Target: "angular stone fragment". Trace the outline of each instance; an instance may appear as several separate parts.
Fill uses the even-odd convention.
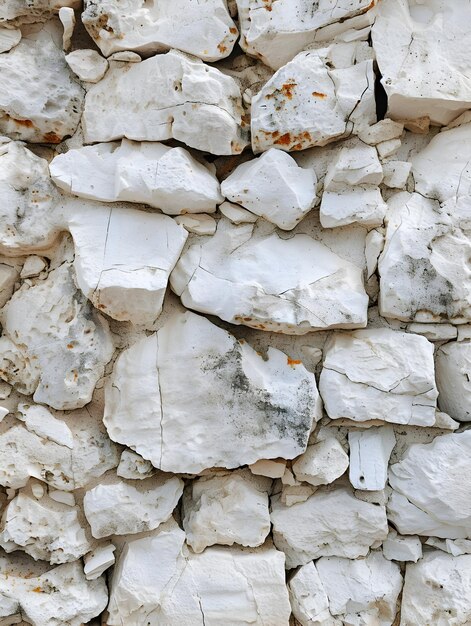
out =
[[[400,536],[397,532],[390,528],[387,539],[383,542],[382,547],[384,557],[389,560],[393,560],[403,562],[409,561],[416,562],[422,558],[422,544],[418,536]]]
[[[380,551],[371,553],[364,559],[353,560],[333,557],[324,557],[315,563],[323,587],[329,599],[329,609],[332,615],[341,620],[343,624],[376,624],[380,626],[392,626],[396,615],[396,602],[401,591],[403,582],[399,566],[385,559]]]
[[[50,34],[44,30],[35,34],[24,36],[18,45],[8,52],[0,55],[0,81],[3,87],[0,93],[0,132],[13,138],[36,143],[60,143],[64,137],[73,135],[80,121],[84,92],[74,78],[66,63],[63,51],[56,46]]]
[[[50,18],[53,14],[58,12],[61,7],[70,7],[76,9],[80,8],[80,0],[7,0],[0,5],[0,24],[4,23],[9,24],[26,24],[45,21]]]
[[[47,248],[54,243],[62,227],[61,218],[56,208],[58,200],[58,193],[50,179],[47,161],[36,156],[21,143],[11,141],[0,145],[0,195],[2,199],[0,210],[0,252],[9,255],[18,255]]]
[[[412,166],[410,162],[402,161],[388,161],[383,164],[383,169],[384,175],[383,184],[391,188],[402,189],[406,189],[407,182]]]
[[[188,232],[203,235],[213,235],[216,230],[217,224],[215,219],[209,215],[203,214],[187,214],[185,215],[179,215],[175,217],[175,222],[185,228]]]
[[[239,165],[224,181],[221,186],[221,192],[225,197],[273,223],[283,230],[292,230],[310,210],[315,205],[317,178],[313,169],[304,169],[298,166],[295,160],[289,155],[280,150],[272,148],[258,158]]]
[[[3,514],[0,530],[0,545],[8,553],[18,550],[22,550],[36,559],[48,560],[51,564],[68,562],[77,560],[89,551],[91,547],[86,537],[84,529],[78,519],[78,508],[55,503],[44,497],[39,501],[21,492],[8,505]]]
[[[382,316],[395,319],[430,323],[448,321],[455,324],[465,323],[471,321],[471,286],[469,257],[471,253],[470,233],[471,229],[469,200],[464,195],[441,204],[418,193],[409,194],[404,192],[394,196],[388,203],[386,241],[378,266],[380,275],[380,296],[379,303]]]
[[[10,50],[20,42],[22,35],[20,29],[9,29],[0,27],[0,53],[7,52]]]
[[[65,58],[66,61],[71,70],[77,75],[79,79],[85,82],[94,83],[99,82],[105,74],[108,68],[108,61],[102,57],[100,55],[97,51],[90,49],[80,49],[69,53]]]
[[[328,416],[333,419],[348,418],[359,422],[378,419],[393,423],[426,426],[432,426],[435,422],[436,401],[438,393],[436,389],[434,376],[433,345],[423,337],[386,328],[370,329],[347,333],[335,333],[328,339],[324,352],[324,361],[320,379],[320,390]]]
[[[358,136],[360,140],[370,145],[376,145],[383,142],[399,138],[402,136],[404,129],[404,124],[395,121],[387,118],[377,122],[377,123],[360,131]]]
[[[123,139],[121,143],[106,143],[74,149],[55,157],[50,165],[51,177],[58,187],[76,196],[104,202],[126,201],[147,204],[171,215],[186,213],[215,212],[217,204],[223,201],[218,180],[206,167],[194,158],[183,148],[170,148],[160,143],[141,143]]]
[[[471,344],[468,340],[460,342],[453,342],[442,345],[438,350],[436,356],[436,377],[439,394],[439,403],[440,409],[448,414],[454,419],[464,422],[471,421]]]
[[[312,560],[299,568],[289,581],[288,587],[293,614],[297,621],[303,626],[342,626],[342,622],[334,618],[329,611],[329,599],[324,588],[315,564]]]
[[[200,553],[207,547],[215,544],[228,545],[239,544],[243,546],[256,547],[262,545],[270,531],[269,501],[267,492],[271,484],[270,479],[256,478],[246,469],[228,474],[203,477],[197,480],[186,490],[183,501],[183,527],[187,536],[187,542],[195,552]]]
[[[25,486],[30,477],[34,477],[57,489],[70,491],[83,487],[94,477],[98,477],[118,464],[119,455],[115,445],[107,437],[101,421],[91,419],[88,411],[75,411],[69,426],[73,437],[73,448],[39,435],[25,426],[29,423],[31,429],[31,421],[25,418],[25,425],[16,420],[4,419],[0,425],[0,484],[16,489]],[[57,439],[58,428],[53,437]]]
[[[99,546],[89,554],[84,557],[84,573],[87,580],[94,580],[115,563],[115,559],[114,552],[116,548],[112,543]]]
[[[454,557],[440,551],[433,551],[428,553],[416,564],[407,563],[401,608],[401,626],[416,626],[420,624],[441,624],[449,626],[459,626],[471,622],[471,555],[466,555]]]
[[[237,225],[244,223],[252,223],[257,221],[258,216],[235,204],[225,201],[219,207],[220,212],[232,222]]]
[[[85,515],[91,527],[92,534],[96,539],[112,535],[118,535],[131,534],[155,529],[170,517],[183,492],[183,481],[175,476],[167,480],[163,477],[154,477],[138,483],[134,485],[121,481],[108,484],[101,484],[86,492],[84,499],[84,509]]]
[[[330,328],[354,328],[366,325],[367,296],[364,290],[361,268],[342,259],[325,246],[306,235],[296,235],[288,239],[282,239],[276,234],[259,234],[250,223],[234,227],[226,218],[218,222],[216,234],[210,239],[197,242],[184,252],[171,275],[170,284],[185,306],[201,312],[219,316],[223,320],[264,330],[299,335],[315,330]]]
[[[326,436],[325,439],[307,447],[306,452],[297,459],[292,465],[293,470],[298,480],[307,482],[312,485],[317,486],[331,483],[343,474],[348,467],[349,461],[348,456],[337,439],[332,436]]]
[[[386,538],[388,532],[385,508],[356,499],[351,491],[343,487],[339,487],[330,491],[324,488],[320,488],[304,502],[286,508],[278,499],[272,497],[272,511],[273,537],[276,547],[285,553],[287,567],[292,568],[323,556],[336,556],[354,559],[367,554],[371,546]]]
[[[74,440],[72,432],[65,422],[55,418],[46,407],[39,405],[19,404],[17,418],[23,422],[27,430],[35,434],[42,439],[51,441],[61,446],[64,446],[70,449],[74,449]]]
[[[459,433],[452,433],[436,437],[431,444],[415,444],[411,446],[402,461],[390,467],[389,482],[394,491],[388,506],[388,516],[401,534],[412,534],[431,535],[447,538],[471,538],[471,484],[469,478],[471,438],[471,430]]]
[[[82,207],[68,215],[68,225],[74,241],[76,281],[83,293],[99,310],[120,321],[129,320],[136,324],[152,325],[160,315],[169,275],[179,257],[187,237],[187,232],[170,218],[159,214],[129,209],[113,208],[97,206],[87,210]]]
[[[388,116],[400,120],[415,119],[422,116],[428,116],[433,124],[445,125],[471,106],[471,87],[468,80],[469,60],[464,52],[471,43],[471,38],[466,25],[471,16],[471,8],[465,3],[451,4],[445,0],[437,0],[432,3],[421,3],[410,0],[386,0],[378,5],[378,14],[372,29],[372,40],[384,88],[388,97]]]
[[[107,387],[104,421],[111,438],[130,447],[164,471],[187,473],[197,473],[211,467],[233,468],[267,458],[293,458],[305,450],[313,418],[319,419],[320,404],[314,377],[299,362],[293,363],[283,352],[270,348],[266,361],[249,346],[196,314],[174,314],[170,321],[156,333],[136,343],[121,354],[116,363],[112,379]]]
[[[104,55],[108,56],[114,52],[132,50],[148,56],[175,48],[196,56],[206,61],[216,61],[229,55],[237,39],[238,33],[236,26],[229,14],[225,0],[175,0],[170,3],[149,3],[144,0],[131,0],[124,11],[119,0],[86,0],[82,20],[89,33]]]
[[[0,559],[0,598],[2,602],[0,616],[17,616],[20,621],[6,621],[6,624],[21,623],[22,618],[37,626],[54,626],[58,624],[67,624],[67,626],[80,626],[98,615],[105,609],[108,599],[106,584],[103,577],[93,581],[87,581],[84,575],[79,561],[60,565],[40,575],[31,576],[27,569],[22,573],[17,573],[16,562],[10,557]]]
[[[184,544],[185,535],[174,522],[167,524],[149,537],[128,542],[115,568],[111,586],[108,625],[113,626],[141,626],[144,622],[150,626],[180,626],[184,624],[250,624],[256,626],[267,624],[288,624],[290,608],[284,573],[284,555],[268,545],[257,549],[243,549],[212,547],[199,554],[189,551]]]
[[[333,6],[329,0],[321,0],[313,5],[302,0],[237,0],[238,12],[242,31],[240,45],[246,53],[261,59],[264,63],[275,69],[279,68],[315,41],[317,30],[332,24],[343,23],[345,31],[348,27],[349,20],[368,11],[376,5],[376,0],[358,0],[354,2],[342,0]]]
[[[49,273],[47,278],[30,288],[25,282],[0,312],[3,334],[0,340],[0,377],[24,394],[33,394],[35,402],[43,402],[57,409],[72,409],[82,407],[90,401],[97,381],[103,374],[105,364],[111,359],[113,348],[108,325],[104,319],[98,315],[75,287],[72,266],[68,263],[64,263]],[[26,317],[24,311],[30,312]]]
[[[128,479],[136,479],[141,480],[150,477],[156,472],[150,461],[144,459],[136,453],[128,449],[126,449],[122,452],[119,464],[116,471],[118,476]]]
[[[314,146],[322,146],[357,132],[363,126],[367,126],[376,120],[374,94],[374,74],[371,60],[363,60],[355,64],[356,46],[352,44],[351,54],[338,58],[328,48],[302,52],[275,73],[252,100],[251,115],[252,147],[255,153],[274,147],[287,151],[300,150]]]
[[[68,51],[70,48],[75,25],[76,22],[74,10],[70,7],[61,7],[58,12],[59,18],[63,26],[63,35],[62,40],[63,44],[62,46],[64,51]]]
[[[243,111],[239,86],[234,79],[194,58],[173,50],[166,54],[154,56],[139,63],[130,63],[125,66],[114,65],[99,83],[91,87],[86,96],[82,123],[85,141],[91,143],[116,140],[123,137],[139,141],[158,141],[173,138],[183,142],[192,147],[217,154],[239,154],[247,143],[241,128]]]
[[[378,491],[384,489],[387,481],[388,462],[396,441],[393,428],[389,426],[384,426],[377,428],[371,428],[367,430],[349,430],[348,439],[350,450],[350,463],[349,476],[350,482],[355,489],[370,491]]]

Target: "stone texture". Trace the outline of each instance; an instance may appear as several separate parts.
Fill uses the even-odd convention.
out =
[[[436,358],[436,377],[439,394],[439,408],[455,419],[464,422],[471,421],[471,398],[470,394],[471,388],[470,384],[471,370],[471,344],[468,340],[460,342],[453,342],[442,345],[437,351]]]
[[[95,83],[100,81],[105,74],[109,66],[107,60],[100,56],[100,55],[97,51],[90,49],[83,50],[76,50],[66,55],[65,59],[67,64],[77,77],[84,82]]]
[[[331,483],[342,475],[347,470],[349,463],[349,457],[337,439],[335,437],[327,436],[314,444],[308,446],[305,453],[295,460],[292,466],[294,474],[298,480],[306,482],[314,486],[317,486]]]
[[[68,7],[77,9],[81,6],[79,0],[9,0],[0,6],[0,24],[4,23],[9,26],[13,24],[26,24],[45,21],[60,10],[61,7]]]
[[[170,284],[185,306],[200,312],[219,316],[223,320],[259,329],[297,335],[328,328],[352,328],[365,326],[367,301],[360,268],[342,259],[326,246],[306,235],[296,235],[289,239],[283,239],[274,233],[268,235],[254,229],[252,224],[235,226],[225,219],[219,221],[216,233],[211,239],[194,243],[183,253],[170,278]]]
[[[348,439],[350,451],[350,463],[349,476],[350,482],[355,489],[370,491],[378,491],[383,489],[386,485],[389,459],[396,442],[393,428],[389,426],[375,427],[366,430],[349,430]]]
[[[265,362],[247,343],[238,341],[232,335],[192,312],[174,316],[158,333],[142,339],[120,355],[107,388],[104,421],[111,438],[130,447],[164,471],[195,473],[211,467],[236,467],[270,457],[293,458],[305,450],[313,421],[320,417],[320,404],[314,377],[299,362],[291,363],[289,358],[280,351],[270,348]]]

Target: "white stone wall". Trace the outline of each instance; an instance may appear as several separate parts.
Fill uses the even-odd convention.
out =
[[[83,0],[0,0],[0,625],[82,626],[463,626],[471,622],[471,320],[471,4],[462,0]]]

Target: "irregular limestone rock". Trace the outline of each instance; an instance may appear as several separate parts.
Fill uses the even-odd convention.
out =
[[[0,53],[7,52],[10,50],[20,42],[22,35],[20,29],[9,29],[0,27]]]
[[[154,56],[139,63],[118,64],[110,68],[105,77],[87,92],[82,120],[85,142],[90,143],[112,141],[123,137],[139,141],[159,141],[174,138],[194,148],[218,154],[239,154],[247,143],[244,132],[241,128],[243,111],[239,86],[234,79],[194,58],[173,50],[166,54]]]
[[[416,562],[422,558],[422,544],[418,536],[400,536],[397,532],[390,528],[387,539],[383,541],[382,548],[384,557],[389,560],[393,560],[403,562],[409,561]]]
[[[79,49],[81,50],[76,50],[66,55],[65,59],[69,67],[80,80],[91,83],[97,83],[103,78],[109,66],[108,61],[101,56],[97,51],[90,49]]]
[[[320,390],[328,416],[333,419],[348,418],[358,422],[378,419],[394,423],[427,426],[432,426],[435,422],[436,401],[438,393],[436,389],[434,376],[433,345],[421,336],[385,328],[369,329],[345,333],[334,333],[328,340],[324,350],[324,361],[320,379]]]
[[[121,481],[110,484],[101,484],[86,492],[84,499],[84,509],[85,515],[91,527],[92,534],[96,539],[112,535],[118,535],[131,534],[155,529],[170,517],[182,494],[184,485],[182,480],[175,476],[168,479],[157,477],[150,478],[135,485]]]
[[[299,363],[290,364],[290,359],[280,351],[270,348],[266,361],[248,345],[198,315],[188,312],[174,315],[170,321],[156,333],[134,344],[117,359],[111,381],[107,388],[104,421],[111,438],[130,447],[164,471],[187,473],[197,473],[209,467],[233,468],[267,458],[293,458],[305,450],[313,420],[320,417],[319,399],[314,376]]]
[[[205,61],[216,61],[229,55],[237,39],[238,33],[236,26],[229,14],[226,3],[221,0],[177,0],[169,4],[159,2],[150,4],[142,0],[130,0],[124,12],[118,0],[86,0],[82,20],[87,30],[105,56],[120,51],[131,50],[148,56],[175,48],[196,56]]]
[[[302,52],[275,73],[252,100],[251,115],[252,147],[255,154],[273,147],[288,151],[302,150],[314,146],[323,146],[333,141],[343,138],[376,121],[374,93],[374,78],[372,60],[365,60],[355,63],[357,52],[356,44],[352,44],[350,54],[336,56],[329,48]]]
[[[0,423],[0,484],[16,489],[25,486],[30,477],[34,477],[57,489],[69,491],[83,487],[93,478],[98,477],[118,464],[119,455],[115,445],[107,437],[101,421],[91,419],[87,411],[75,411],[69,424],[73,439],[73,448],[44,437],[27,428],[31,423],[26,414],[24,424],[14,419],[9,422],[7,417]],[[54,438],[57,439],[58,430],[56,427]]]
[[[25,36],[11,51],[0,55],[0,81],[3,87],[0,93],[0,132],[13,138],[36,143],[60,143],[64,137],[73,135],[80,121],[83,99],[83,90],[75,80],[65,61],[64,52],[56,46],[50,34],[44,30],[34,35]]]
[[[36,255],[32,255],[27,257],[20,274],[20,278],[30,278],[38,275],[47,268],[47,261],[42,257]]]
[[[196,242],[183,253],[170,278],[171,287],[180,297],[185,306],[204,313],[215,315],[226,321],[263,330],[300,335],[311,331],[332,328],[354,328],[366,325],[367,298],[360,268],[342,259],[325,246],[306,235],[296,235],[289,239],[282,239],[275,233],[266,235],[257,233],[251,224],[235,226],[225,219],[218,222],[217,232],[211,239]]]
[[[213,235],[216,230],[217,224],[215,219],[209,215],[203,214],[189,214],[185,215],[179,215],[175,217],[175,222],[185,228],[189,233],[193,233],[201,235]]]
[[[31,287],[24,283],[0,312],[3,334],[0,340],[0,377],[24,394],[33,394],[35,402],[43,402],[54,408],[66,410],[82,407],[90,401],[97,381],[104,374],[104,367],[113,354],[113,346],[107,322],[94,311],[90,305],[75,287],[72,266],[68,263],[64,263],[51,271],[46,279]],[[26,317],[23,311],[30,311]]]
[[[302,626],[342,626],[342,622],[334,618],[329,611],[329,599],[324,588],[315,564],[312,560],[298,569],[288,583],[288,587],[293,615]]]
[[[87,580],[95,580],[105,571],[115,563],[115,559],[114,552],[116,548],[112,543],[98,546],[98,547],[84,557],[84,573]]]
[[[76,22],[74,10],[70,7],[61,7],[58,14],[64,30],[63,31],[62,44],[63,50],[68,51],[70,48],[73,34]]]
[[[330,491],[324,488],[320,488],[304,502],[287,507],[273,497],[271,519],[273,526],[273,537],[276,547],[285,553],[287,567],[292,568],[323,556],[336,556],[354,559],[367,554],[370,547],[386,538],[388,532],[385,508],[356,499],[350,490],[343,487],[339,487]]]
[[[469,201],[466,196],[460,196],[456,202],[454,198],[441,204],[436,200],[429,199],[417,193],[404,193],[396,194],[388,203],[386,241],[378,265],[380,277],[380,294],[379,303],[381,315],[388,318],[429,323],[446,322],[457,324],[468,323],[471,319],[471,294],[470,263],[471,246],[469,236],[471,229]]]
[[[61,230],[61,218],[56,208],[58,201],[58,193],[50,179],[47,161],[36,156],[21,143],[11,141],[0,145],[0,195],[2,199],[0,210],[0,252],[9,255],[17,255],[50,247],[56,240]]]
[[[51,441],[61,446],[64,446],[70,449],[74,449],[74,438],[72,432],[66,423],[54,417],[47,408],[41,405],[33,405],[21,403],[18,406],[17,418],[25,424],[27,430],[35,434],[42,439]]]
[[[307,482],[313,486],[317,486],[331,483],[342,475],[348,467],[349,461],[349,457],[337,439],[332,436],[326,436],[325,439],[308,446],[304,454],[299,457],[292,465],[293,472],[298,480]]]
[[[396,442],[393,428],[389,426],[383,426],[378,428],[373,427],[367,430],[349,430],[348,439],[350,451],[350,459],[349,478],[350,482],[355,489],[370,491],[380,491],[386,486],[389,459]]]
[[[225,201],[219,207],[219,211],[232,222],[237,225],[244,223],[252,223],[257,221],[258,216],[235,204]]]
[[[68,225],[74,241],[75,253],[74,265],[77,285],[94,306],[114,319],[152,326],[161,313],[169,275],[180,255],[187,237],[187,232],[170,218],[160,214],[121,208],[112,208],[97,206],[86,210],[82,207],[69,214]]]
[[[441,624],[449,626],[458,626],[470,622],[471,618],[471,555],[466,555],[454,557],[440,551],[433,551],[428,553],[416,564],[407,564],[401,606],[401,626],[415,626],[419,624]]]
[[[278,69],[315,41],[316,31],[329,25],[343,23],[346,30],[350,19],[365,13],[376,5],[376,0],[360,0],[353,2],[342,0],[333,6],[328,0],[321,0],[315,4],[310,4],[300,0],[236,0],[241,27],[241,47],[247,54],[257,57],[274,69]]]
[[[342,624],[376,624],[380,626],[391,626],[396,616],[396,602],[402,588],[402,578],[399,566],[385,559],[381,552],[372,552],[364,559],[353,560],[333,557],[319,559],[315,565],[322,585],[329,599],[329,607],[330,613],[340,620]]]
[[[471,18],[471,8],[465,3],[450,4],[444,0],[423,3],[410,0],[386,0],[378,4],[378,13],[372,29],[372,38],[378,64],[382,77],[381,82],[388,97],[388,116],[398,120],[415,119],[427,115],[433,124],[445,125],[471,106],[471,88],[468,78],[470,61],[464,52],[471,43],[471,38],[465,23]]]
[[[192,157],[188,151],[183,148],[170,148],[160,143],[141,143],[123,139],[121,143],[106,143],[74,149],[55,157],[50,165],[51,177],[58,187],[79,197],[106,202],[125,201],[148,204],[170,215],[186,213],[215,212],[217,204],[223,201],[218,180],[205,166]]]
[[[432,535],[445,538],[471,538],[471,507],[470,503],[471,483],[468,479],[470,462],[471,430],[459,433],[452,433],[436,437],[431,444],[415,444],[410,447],[402,461],[390,467],[389,482],[395,493],[403,498],[391,498],[388,508],[388,516],[401,534],[411,534]]]
[[[256,626],[267,624],[287,624],[291,611],[285,582],[283,554],[269,545],[255,549],[243,549],[212,547],[199,554],[191,553],[184,544],[185,535],[173,521],[151,536],[129,542],[120,557],[114,571],[111,587],[108,624],[112,626],[140,626],[144,622],[150,626],[180,626],[184,624],[250,624]]]
[[[224,181],[221,186],[221,192],[226,198],[241,205],[247,209],[273,223],[283,230],[292,230],[315,205],[317,178],[314,169],[304,169],[298,166],[295,160],[283,151],[272,148],[258,158],[239,165]]]
[[[203,477],[197,480],[186,490],[183,501],[183,525],[187,538],[187,542],[196,553],[200,553],[207,547],[215,544],[228,545],[239,544],[243,546],[256,547],[262,545],[270,531],[270,523],[268,491],[271,485],[270,479],[256,478],[247,469],[220,476]]]
[[[156,472],[150,461],[144,459],[136,453],[126,448],[121,454],[120,461],[116,471],[118,476],[128,479],[136,479],[141,480],[150,477]]]
[[[88,582],[84,575],[79,561],[60,565],[38,576],[30,576],[27,571],[24,575],[17,574],[14,560],[9,557],[0,559],[0,598],[2,602],[0,616],[18,616],[21,624],[22,616],[29,623],[39,626],[54,626],[58,624],[66,624],[70,626],[80,626],[100,614],[106,607],[108,600],[106,584],[103,577]],[[20,623],[7,621],[6,624]]]
[[[465,422],[471,421],[471,344],[468,340],[460,342],[453,342],[442,345],[436,352],[436,377],[439,394],[439,408],[448,414],[454,419]]]
[[[79,508],[55,503],[45,496],[38,500],[21,492],[8,505],[3,514],[0,533],[0,545],[8,553],[18,550],[22,550],[36,559],[48,560],[51,564],[70,562],[77,560],[89,551],[91,547],[86,537],[84,529],[78,519]]]
[[[76,9],[80,8],[80,0],[8,0],[0,5],[0,24],[4,23],[9,25],[16,24],[25,24],[45,21],[60,10],[61,7],[68,7]]]

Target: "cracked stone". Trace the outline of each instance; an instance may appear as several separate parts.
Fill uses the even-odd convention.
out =
[[[0,27],[0,53],[7,52],[17,45],[21,41],[22,34],[20,29],[9,29]]]
[[[393,428],[389,426],[384,426],[377,428],[373,427],[367,430],[350,430],[348,434],[350,453],[349,480],[355,489],[369,491],[380,491],[386,486],[388,474],[388,464],[391,453],[396,444],[396,440]]]
[[[382,545],[383,554],[386,559],[402,562],[416,562],[422,558],[422,544],[418,536],[401,536],[390,527],[388,536]]]
[[[460,422],[471,422],[471,343],[467,341],[444,343],[436,352],[436,377],[439,394],[439,408]]]

